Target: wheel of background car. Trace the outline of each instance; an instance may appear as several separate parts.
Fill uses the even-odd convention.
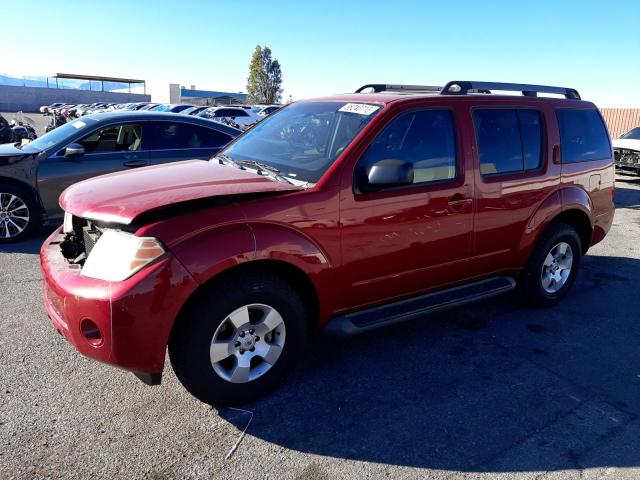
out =
[[[558,302],[567,294],[575,280],[580,263],[582,248],[581,239],[573,227],[564,223],[557,222],[550,225],[543,233],[537,243],[522,276],[522,292],[529,303],[535,306],[551,306]]]
[[[39,226],[39,211],[32,195],[24,189],[13,185],[5,184],[0,184],[0,243],[6,243],[18,241],[27,237]]]
[[[174,370],[178,378],[188,391],[203,402],[218,406],[241,404],[264,395],[279,384],[301,356],[306,337],[306,313],[299,295],[285,280],[273,274],[251,270],[225,278],[223,282],[215,282],[196,294],[174,326],[169,343],[169,355]]]

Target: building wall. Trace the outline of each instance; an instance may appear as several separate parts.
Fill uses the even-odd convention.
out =
[[[82,90],[68,89],[45,88],[0,85],[0,111],[11,112],[21,111],[28,112],[35,112],[39,111],[40,106],[58,102],[71,103],[71,104],[100,102],[119,103],[137,102],[150,101],[150,95]]]
[[[611,138],[618,138],[621,134],[626,132],[635,127],[640,127],[640,109],[610,108],[602,108],[600,110],[607,125]]]
[[[181,88],[179,84],[169,84],[169,103],[174,104],[178,104],[182,103],[181,100]]]

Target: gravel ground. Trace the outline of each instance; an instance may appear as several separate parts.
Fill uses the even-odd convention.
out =
[[[614,227],[604,242],[591,250],[570,296],[559,306],[546,310],[526,309],[509,296],[347,340],[319,338],[310,345],[305,359],[284,386],[268,397],[245,407],[252,413],[228,409],[216,411],[188,396],[170,370],[160,387],[146,387],[128,373],[83,358],[53,330],[42,308],[37,252],[43,236],[18,245],[0,247],[0,478],[146,478],[156,480],[178,478],[271,478],[327,480],[337,478],[409,478],[556,479],[591,478],[640,479],[640,326],[637,302],[640,297],[640,181],[619,180]],[[246,435],[229,459],[225,459],[251,418]]]

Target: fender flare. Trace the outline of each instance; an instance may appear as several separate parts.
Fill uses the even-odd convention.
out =
[[[256,247],[253,233],[251,229],[245,222],[222,225],[207,229],[182,241],[171,247],[172,252],[198,284],[202,285],[217,275],[226,270],[240,264],[254,259]]]
[[[541,233],[545,230],[550,223],[564,212],[572,210],[577,210],[585,214],[589,221],[592,230],[593,228],[593,205],[589,196],[585,190],[577,186],[573,185],[559,188],[550,194],[538,207],[530,217],[525,230],[522,235],[518,251],[523,252],[523,257],[522,261],[526,262]]]
[[[318,321],[321,326],[332,314],[337,301],[333,264],[337,263],[320,245],[301,231],[282,224],[260,222],[248,224],[253,232],[256,243],[256,251],[255,260],[274,260],[284,262],[294,266],[306,275],[315,289],[319,304]]]
[[[562,203],[562,211],[573,210],[579,210],[586,214],[593,229],[594,206],[588,193],[584,189],[577,186],[568,186],[561,189],[560,191]]]

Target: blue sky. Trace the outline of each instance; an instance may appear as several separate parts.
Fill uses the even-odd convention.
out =
[[[295,99],[351,91],[365,83],[442,84],[449,80],[488,80],[572,86],[602,107],[615,106],[640,107],[640,1],[605,1],[468,2],[424,1],[252,1],[119,1],[33,0],[29,2],[29,15],[3,22],[3,39],[8,42],[0,58],[0,72],[21,75],[50,75],[56,71],[148,79],[149,90],[157,100],[168,100],[168,83],[194,84],[203,89],[244,91],[251,53],[256,44],[268,45],[282,64],[285,95]],[[15,0],[0,0],[0,11],[8,12],[16,5]]]

